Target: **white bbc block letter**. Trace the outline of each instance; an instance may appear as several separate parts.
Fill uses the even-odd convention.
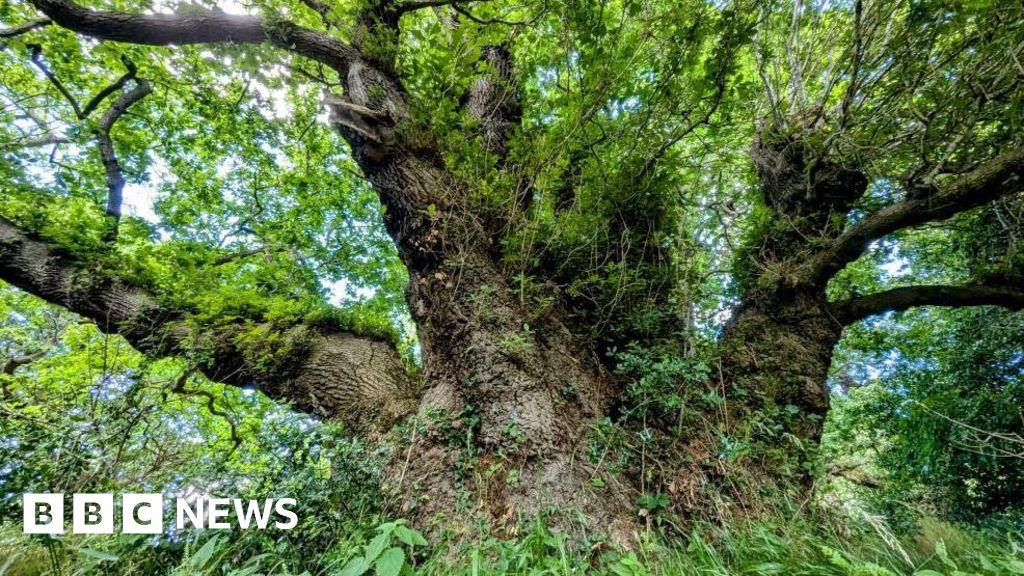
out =
[[[214,498],[208,501],[208,528],[213,529],[231,529],[230,523],[219,520],[226,517],[230,514],[230,499]]]
[[[163,530],[163,499],[161,494],[129,494],[122,495],[122,532],[126,534],[160,534]]]
[[[114,530],[114,516],[115,512],[113,494],[87,494],[79,493],[74,494],[72,508],[73,529],[74,533],[91,534],[112,534]]]
[[[28,534],[64,534],[64,495],[48,493],[24,493],[23,498],[23,533]]]
[[[179,497],[176,501],[176,526],[178,530],[183,530],[185,526],[186,517],[194,528],[203,528],[204,524],[204,501],[201,497],[194,500],[195,506],[194,510],[187,500]]]
[[[275,508],[277,514],[288,519],[286,522],[276,522],[275,526],[280,529],[289,530],[294,528],[298,523],[298,517],[295,512],[287,508],[289,505],[293,507],[297,506],[296,500],[292,498],[285,498],[277,501]]]

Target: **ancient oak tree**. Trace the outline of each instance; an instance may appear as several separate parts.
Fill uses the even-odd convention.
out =
[[[701,505],[699,488],[722,478],[723,443],[758,443],[808,462],[827,415],[832,351],[848,325],[881,313],[923,306],[1024,306],[1020,263],[1004,254],[957,281],[857,286],[857,270],[876,265],[880,246],[916,229],[950,226],[964,215],[1019,201],[1024,182],[1024,145],[1019,129],[1024,31],[1008,25],[1021,10],[873,0],[846,2],[549,2],[381,0],[275,2],[209,8],[34,0],[4,10],[4,207],[0,209],[0,279],[83,317],[151,356],[181,356],[209,379],[259,391],[393,449],[392,482],[403,512],[426,524],[441,515],[507,523],[555,509],[560,521],[625,539],[637,522],[637,495],[651,485],[665,486],[679,512]],[[691,358],[708,343],[712,370],[669,377],[675,390],[706,387],[706,417],[637,419],[623,351],[672,349]],[[655,467],[642,458],[616,467],[592,443],[603,422],[670,443]],[[358,283],[377,320],[330,312],[324,282],[335,287]],[[759,480],[806,489],[812,467],[792,468],[773,456],[757,461]],[[138,197],[147,190],[151,208],[149,223],[139,218]],[[413,326],[404,342],[393,326]],[[135,195],[132,218],[122,208]]]

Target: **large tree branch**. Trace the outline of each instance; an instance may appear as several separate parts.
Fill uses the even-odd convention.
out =
[[[380,431],[416,407],[416,399],[411,382],[396,351],[391,343],[336,330],[297,324],[287,326],[273,325],[262,320],[197,323],[187,311],[164,306],[148,291],[107,270],[77,260],[59,248],[0,217],[0,278],[19,288],[96,322],[103,332],[122,335],[138,350],[152,356],[178,355],[187,357],[211,379],[235,386],[254,386],[275,399],[289,402],[296,408],[322,417],[341,419],[357,432]]]
[[[66,144],[72,141],[64,136],[46,133],[41,135],[35,136],[28,135],[20,137],[12,140],[0,143],[1,147],[28,148],[32,148],[41,147],[59,144]]]
[[[902,229],[930,222],[947,219],[955,215],[1024,189],[1024,147],[1002,154],[960,177],[944,189],[918,197],[912,197],[877,211],[851,226],[816,255],[808,260],[799,276],[799,280],[809,285],[822,285],[849,263],[855,260],[865,251],[872,241]]]
[[[870,316],[890,311],[899,311],[918,306],[931,306],[960,307],[990,305],[1017,310],[1024,308],[1024,290],[1013,288],[976,285],[958,286],[945,286],[933,285],[900,287],[868,295],[856,297],[831,304],[836,319],[843,325],[847,325]]]
[[[176,45],[218,43],[259,43],[268,42],[278,47],[323,63],[337,70],[344,76],[349,64],[359,58],[358,52],[347,44],[328,35],[305,28],[286,21],[273,21],[251,15],[232,15],[217,11],[200,11],[169,15],[130,14],[122,12],[90,10],[67,0],[33,0],[33,4],[56,24],[79,33],[100,39],[146,45]]]

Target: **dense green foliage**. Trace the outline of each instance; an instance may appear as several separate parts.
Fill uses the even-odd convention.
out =
[[[775,283],[787,270],[766,272],[755,257],[785,243],[814,245],[763,199],[749,151],[761,134],[798,141],[808,159],[828,158],[864,169],[871,186],[855,203],[854,220],[919,191],[900,188],[918,166],[935,166],[928,185],[942,186],[980,161],[1019,144],[1024,128],[1024,12],[1011,2],[914,0],[647,0],[454,2],[403,14],[399,38],[371,37],[357,25],[337,26],[333,35],[389,56],[408,93],[410,116],[393,128],[436,146],[446,166],[469,190],[466,204],[482,221],[506,224],[494,234],[503,274],[528,317],[500,342],[510,357],[531,343],[532,328],[556,312],[609,366],[624,390],[610,414],[587,432],[586,462],[614,476],[637,478],[641,531],[634,550],[621,550],[595,534],[576,540],[539,517],[506,531],[482,525],[477,539],[423,538],[389,498],[385,461],[431,423],[413,418],[398,425],[393,445],[348,437],[344,425],[299,414],[254,390],[213,383],[197,371],[202,342],[178,358],[150,358],[84,320],[0,281],[0,363],[21,359],[0,377],[0,576],[40,574],[609,574],[1024,575],[1024,313],[995,308],[920,308],[875,316],[849,326],[835,350],[828,382],[832,406],[820,448],[790,432],[799,407],[781,402],[736,425],[736,394],[723,383],[719,339],[744,290]],[[260,352],[253,362],[276,368],[290,357],[276,329],[301,323],[390,340],[414,373],[421,354],[404,292],[409,276],[383,223],[388,216],[345,141],[328,122],[323,95],[340,93],[341,78],[321,64],[262,45],[147,47],[91,40],[54,25],[3,39],[0,60],[0,215],[77,260],[141,286],[191,326],[244,326],[234,338]],[[1024,205],[1018,193],[952,219],[887,235],[830,281],[827,294],[837,300],[902,286],[973,282],[1024,286]],[[20,533],[21,493],[35,491],[298,496],[301,524],[293,531],[168,532],[155,537],[29,537]],[[118,120],[112,134],[128,184],[118,237],[108,238],[106,177],[95,146],[97,117],[83,118],[74,110],[121,75],[128,63],[157,88]],[[488,72],[480,53],[498,44],[510,47],[523,116],[503,158],[486,149],[476,120],[461,107],[475,78]],[[221,7],[313,27],[353,21],[370,0],[338,1],[320,15],[305,1],[259,0]],[[805,501],[773,491],[751,471],[769,462],[792,479],[816,479]],[[89,2],[96,8],[189,12],[218,2]],[[3,2],[0,21],[5,29],[39,17],[30,2]],[[475,416],[467,409],[465,423],[443,422],[453,444],[471,444]],[[670,498],[703,502],[715,513],[686,517],[670,506]],[[484,285],[470,317],[485,323],[492,311]],[[870,40],[854,32],[863,17],[873,26]],[[821,226],[832,232],[846,224],[838,215]]]
[[[978,310],[945,317],[932,313],[905,320],[906,326],[871,338],[877,342],[868,350],[850,351],[851,355],[879,368],[879,374],[864,375],[865,385],[851,388],[842,402],[842,416],[835,419],[834,433],[844,452],[857,445],[863,453],[849,458],[868,458],[889,475],[880,504],[891,506],[895,496],[911,494],[953,519],[972,522],[1006,522],[1020,526],[1024,471],[1020,451],[1024,423],[1020,417],[1022,394],[1022,358],[1015,345],[1023,336],[1018,318],[990,311]],[[856,382],[855,376],[843,375],[848,382]]]

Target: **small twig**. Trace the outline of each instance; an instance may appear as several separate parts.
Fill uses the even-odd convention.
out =
[[[11,357],[0,367],[0,373],[8,375],[13,375],[17,368],[31,363],[45,356],[48,350],[40,350],[38,351],[27,355]]]
[[[242,442],[242,439],[238,432],[236,424],[229,414],[217,408],[215,404],[217,397],[208,391],[200,389],[190,389],[186,387],[187,380],[197,371],[194,367],[184,370],[182,373],[175,381],[171,391],[185,395],[192,396],[200,396],[206,399],[206,404],[209,412],[213,415],[223,418],[228,424],[230,428],[230,435],[232,442],[232,448],[227,455],[228,457],[235,452]]]
[[[68,137],[50,134],[36,136],[23,136],[6,142],[0,143],[1,147],[30,148],[41,147],[58,144],[66,144],[72,142]]]
[[[35,44],[30,46],[32,54],[30,59],[33,63],[46,77],[50,82],[64,97],[72,107],[77,118],[82,119],[84,118],[82,110],[77,100],[71,93],[50,69],[42,59],[42,46]]]
[[[27,22],[10,28],[0,29],[0,38],[12,38],[49,25],[52,23],[49,19],[40,19],[33,21]]]
[[[407,453],[405,462],[397,483],[396,490],[401,488],[409,465],[411,460],[411,455],[415,442],[418,430],[416,426],[413,427],[413,432],[410,439],[410,444]]]
[[[987,431],[941,413],[931,408],[922,402],[915,400],[910,401],[931,414],[969,431],[974,435],[973,439],[977,444],[976,448],[961,444],[961,447],[984,455],[983,448],[989,448],[994,456],[999,457],[1024,458],[1024,450],[1017,452],[1004,449],[994,445],[993,440],[1024,446],[1024,438],[1018,434]]]

